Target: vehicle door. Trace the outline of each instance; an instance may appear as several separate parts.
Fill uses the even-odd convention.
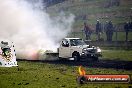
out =
[[[59,57],[65,58],[69,58],[70,56],[70,50],[69,41],[65,39],[63,39],[60,46],[59,51]]]

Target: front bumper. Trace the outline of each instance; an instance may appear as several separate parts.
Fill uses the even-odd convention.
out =
[[[82,53],[81,56],[81,58],[85,58],[98,57],[102,57],[102,54],[100,53],[87,53],[89,54]]]

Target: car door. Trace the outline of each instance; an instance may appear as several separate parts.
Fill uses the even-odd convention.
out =
[[[70,50],[69,41],[65,39],[64,40],[63,39],[59,48],[59,57],[65,58],[69,58],[70,56]]]

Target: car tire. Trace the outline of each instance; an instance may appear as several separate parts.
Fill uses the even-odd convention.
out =
[[[80,61],[80,56],[77,54],[75,54],[71,57],[73,57],[75,62]]]
[[[92,61],[93,60],[94,61],[98,61],[99,58],[97,57],[93,57]]]

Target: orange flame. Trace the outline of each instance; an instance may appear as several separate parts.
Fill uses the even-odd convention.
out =
[[[79,74],[82,76],[84,76],[86,73],[84,69],[83,70],[82,66],[79,66],[79,67],[78,71],[79,69]]]

